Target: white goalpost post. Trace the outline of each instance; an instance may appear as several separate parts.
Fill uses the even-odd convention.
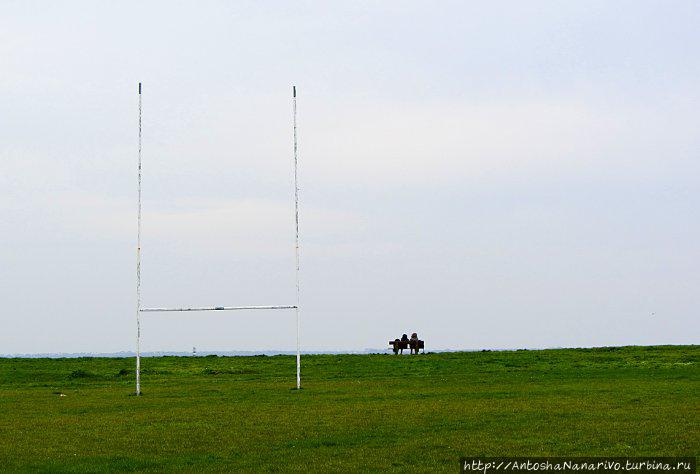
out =
[[[141,353],[140,349],[141,337],[141,314],[151,312],[185,312],[218,311],[259,310],[285,310],[294,309],[296,318],[296,388],[301,389],[300,364],[300,310],[299,251],[299,202],[298,169],[297,120],[296,86],[292,89],[293,115],[293,138],[295,221],[295,268],[296,290],[296,304],[292,305],[227,306],[195,307],[175,308],[162,307],[156,308],[141,308],[141,232],[142,210],[142,83],[139,82],[138,87],[138,179],[137,191],[138,197],[137,226],[136,286],[136,395],[141,395],[141,382],[140,378],[141,366]]]

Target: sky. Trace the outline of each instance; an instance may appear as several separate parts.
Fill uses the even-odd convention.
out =
[[[642,344],[697,344],[700,340],[700,3],[693,1],[363,1],[43,2],[3,0],[0,9],[0,353],[107,352],[135,350],[138,83],[143,82],[143,190],[142,297],[144,306],[216,306],[295,304],[292,124],[292,84],[298,91],[301,264],[301,346],[308,351],[383,349],[389,339],[416,332],[429,349],[541,348]],[[143,314],[142,350],[288,350],[296,347],[294,311]]]

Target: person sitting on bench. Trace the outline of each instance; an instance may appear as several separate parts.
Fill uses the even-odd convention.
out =
[[[423,349],[424,351],[424,341],[418,339],[417,333],[413,332],[411,338],[409,341],[410,348],[411,350],[411,354],[417,354],[419,353],[419,349]]]
[[[409,344],[410,344],[410,348],[411,354],[418,353],[418,337],[416,332],[413,332],[411,336]]]
[[[398,338],[393,341],[389,341],[389,344],[392,346],[394,354],[399,354],[399,352],[403,355],[403,350],[409,348],[409,340],[407,335],[403,334],[400,340]]]

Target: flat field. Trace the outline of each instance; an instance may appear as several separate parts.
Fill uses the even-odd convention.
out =
[[[143,359],[143,397],[134,397],[134,359],[102,358],[58,359],[0,359],[0,471],[65,472],[132,471],[168,472],[237,471],[269,471],[352,472],[363,471],[457,472],[460,455],[577,455],[581,456],[700,455],[700,345],[614,348],[444,353],[413,356],[373,355],[319,355],[302,357],[303,390],[294,390],[294,357],[166,357]]]

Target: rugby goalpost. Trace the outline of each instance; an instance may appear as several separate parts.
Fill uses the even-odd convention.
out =
[[[296,320],[296,388],[301,389],[300,364],[300,325],[299,240],[299,204],[297,134],[297,110],[296,87],[292,85],[293,131],[294,190],[295,234],[295,267],[296,289],[296,304],[292,305],[227,306],[193,307],[176,308],[164,307],[142,308],[141,303],[141,232],[142,210],[142,83],[138,82],[138,182],[137,186],[138,198],[137,225],[136,289],[136,395],[141,395],[141,382],[140,378],[141,368],[141,313],[160,312],[190,312],[213,311],[279,310],[295,310]]]

